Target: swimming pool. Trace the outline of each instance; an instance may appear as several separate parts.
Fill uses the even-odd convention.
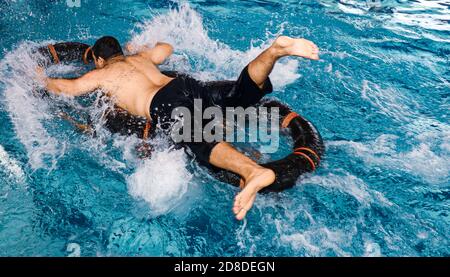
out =
[[[201,0],[182,2],[122,0],[116,1],[80,0],[81,7],[70,7],[62,1],[0,1],[1,55],[0,74],[0,256],[373,256],[449,256],[450,158],[449,93],[450,89],[450,0],[387,1],[282,1],[260,0],[243,1]],[[101,111],[82,102],[102,101],[96,95],[81,101],[55,97],[50,101],[33,97],[34,64],[30,56],[30,48],[45,42],[75,40],[91,43],[106,33],[118,37],[122,43],[131,40],[144,44],[160,40],[174,44],[176,53],[163,68],[185,71],[203,80],[235,78],[241,69],[279,34],[304,37],[314,41],[322,49],[321,60],[317,62],[288,58],[281,61],[271,76],[276,90],[272,96],[286,102],[316,125],[326,142],[327,154],[321,167],[315,174],[302,177],[296,187],[280,194],[260,195],[245,222],[236,222],[231,211],[232,200],[237,189],[216,181],[194,163],[180,150],[165,150],[163,146],[151,160],[140,161],[132,151],[137,139],[110,135],[98,121],[98,138],[83,136],[56,115],[59,109],[68,107],[81,109],[80,115],[98,115]],[[70,74],[84,69],[68,65],[51,67],[53,74]]]

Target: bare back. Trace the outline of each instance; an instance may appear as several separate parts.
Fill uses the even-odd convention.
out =
[[[135,55],[125,57],[109,63],[104,68],[100,69],[102,77],[100,81],[100,88],[104,90],[112,99],[116,105],[135,115],[149,118],[149,108],[154,95],[163,87],[170,82],[173,78],[168,77],[160,72],[156,65],[147,59],[139,55]]]

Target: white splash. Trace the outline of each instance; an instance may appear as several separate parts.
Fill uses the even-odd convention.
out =
[[[324,0],[318,1],[328,9],[345,13],[358,15],[371,16],[383,24],[385,28],[406,37],[419,39],[425,37],[437,41],[446,42],[450,41],[445,33],[448,29],[448,22],[450,19],[450,12],[448,8],[449,1],[437,0],[394,1],[374,0],[361,1],[349,0],[342,1]],[[363,22],[360,16],[359,20],[355,20],[351,23],[357,26]],[[433,35],[432,30],[443,32],[439,35]],[[420,27],[421,30],[418,31],[410,27]],[[368,25],[370,22],[366,22]]]
[[[448,8],[449,1],[429,0],[418,0],[414,1],[410,1],[410,6],[400,7],[396,8],[393,14],[392,19],[392,24],[401,24],[411,26],[419,26],[425,29],[437,30],[442,31],[448,31],[449,27],[448,22],[450,19],[450,12]]]
[[[339,175],[330,173],[324,176],[320,176],[316,175],[309,178],[307,183],[312,183],[319,186],[335,188],[344,193],[346,193],[352,196],[359,202],[364,205],[367,205],[372,203],[383,204],[387,206],[391,206],[392,204],[389,200],[385,198],[383,194],[377,191],[368,188],[364,181],[355,176],[348,173],[344,175]]]
[[[449,153],[443,152],[439,154],[435,153],[428,144],[430,134],[426,135],[422,134],[424,141],[422,141],[410,151],[400,152],[396,151],[398,136],[384,134],[380,136],[374,141],[365,143],[349,141],[331,141],[326,144],[330,147],[340,147],[359,157],[368,165],[376,165],[385,168],[401,170],[413,175],[421,177],[428,182],[433,183],[438,183],[449,178],[450,174],[449,159]],[[445,142],[443,142],[442,149],[445,150]],[[435,137],[434,139],[435,144],[439,142]],[[446,135],[444,141],[449,138]],[[419,139],[422,137],[416,137]]]
[[[134,174],[129,177],[127,181],[129,192],[133,197],[145,200],[149,205],[154,215],[166,213],[175,207],[184,196],[188,189],[189,183],[192,178],[192,174],[188,170],[186,156],[183,150],[165,150],[160,152],[154,152],[151,158],[146,160],[139,166]]]
[[[419,105],[410,97],[401,93],[403,91],[399,91],[393,87],[383,88],[379,85],[369,81],[364,80],[362,86],[361,96],[365,100],[369,102],[376,107],[383,113],[389,117],[395,119],[400,122],[408,122],[412,120],[414,114],[410,107],[419,107]]]
[[[2,167],[8,172],[11,177],[20,182],[23,182],[25,179],[25,174],[22,169],[18,161],[17,161],[9,156],[9,155],[3,147],[4,146],[0,145],[0,167]]]
[[[363,256],[366,257],[381,257],[382,255],[380,246],[376,243],[368,241],[367,241],[364,243],[365,251]]]
[[[82,151],[95,152],[97,161],[109,169],[119,172],[126,167],[124,163],[114,158],[105,151],[107,141],[110,140],[111,134],[103,128],[102,115],[111,103],[104,100],[101,93],[97,93],[95,103],[89,108],[82,107],[74,98],[53,96],[49,99],[39,97],[35,94],[38,89],[43,87],[36,73],[37,61],[41,59],[40,54],[32,51],[38,47],[47,44],[43,43],[23,42],[14,50],[6,54],[4,59],[0,63],[0,79],[5,88],[4,101],[18,138],[27,150],[28,162],[32,169],[46,168],[50,170],[56,167],[58,159],[71,149],[76,148]],[[91,139],[87,138],[86,143],[80,144],[65,139],[70,133],[58,135],[53,131],[56,117],[55,110],[56,105],[55,101],[64,103],[76,110],[89,113],[94,122],[94,128],[98,137]],[[72,74],[80,71],[81,67],[73,65],[59,64],[49,66],[46,71],[49,76]]]
[[[321,251],[319,246],[317,246],[310,242],[310,238],[308,234],[298,233],[294,233],[296,234],[286,235],[282,235],[281,238],[281,242],[285,243],[290,244],[293,249],[296,250],[304,249],[306,252],[308,256],[319,256]]]
[[[138,26],[142,32],[133,35],[131,42],[136,45],[141,45],[154,46],[158,41],[167,42],[174,46],[175,54],[167,63],[171,65],[170,69],[186,72],[195,77],[204,81],[209,80],[236,79],[244,67],[253,59],[269,46],[271,42],[275,39],[275,35],[266,33],[267,41],[258,47],[251,45],[249,50],[245,52],[231,49],[228,45],[210,38],[207,31],[204,26],[202,17],[185,2],[177,9],[171,10],[167,13],[156,16],[150,20]],[[274,87],[279,88],[287,85],[293,82],[301,76],[297,72],[299,63],[297,59],[291,59],[287,58],[277,63],[271,76]],[[188,61],[196,61],[192,64]]]
[[[333,231],[325,227],[321,227],[316,229],[314,228],[301,233],[295,233],[288,235],[281,235],[281,242],[288,244],[295,250],[304,250],[307,256],[321,256],[324,249],[331,249],[339,256],[347,257],[352,255],[341,248],[350,243],[353,232],[349,233],[344,232],[339,230]]]
[[[20,141],[25,147],[28,153],[29,163],[33,169],[44,167],[54,166],[58,157],[63,153],[64,149],[60,143],[48,133],[43,122],[51,117],[48,111],[48,104],[43,100],[32,95],[32,92],[41,85],[37,81],[36,70],[37,64],[35,58],[32,57],[31,49],[38,45],[27,41],[21,44],[13,51],[6,54],[0,65],[0,80],[5,86],[5,102],[10,116],[15,128],[15,131]]]

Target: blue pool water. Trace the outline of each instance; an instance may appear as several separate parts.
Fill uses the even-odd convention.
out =
[[[2,0],[0,4],[0,196],[0,256],[344,256],[448,256],[450,219],[450,132],[449,117],[450,69],[450,0],[383,1],[370,5],[365,1],[297,1],[253,0],[249,1],[201,0],[182,2],[131,0],[105,1],[81,0],[81,7],[68,7],[65,1],[22,1]],[[283,59],[271,75],[276,89],[272,96],[285,102],[316,124],[326,142],[327,153],[321,168],[313,175],[304,176],[294,188],[282,193],[259,196],[246,221],[237,223],[231,211],[232,200],[238,189],[216,181],[194,163],[180,150],[167,150],[158,138],[161,149],[150,160],[140,161],[132,151],[137,139],[110,135],[96,120],[97,138],[85,136],[57,116],[59,109],[80,110],[78,117],[88,115],[98,119],[102,109],[85,104],[103,101],[97,94],[79,101],[55,97],[43,100],[33,96],[33,89],[40,85],[35,81],[34,63],[30,55],[31,48],[53,41],[76,40],[91,43],[104,34],[115,35],[122,42],[153,43],[158,40],[173,43],[176,53],[163,67],[187,72],[202,80],[235,78],[241,69],[279,34],[308,38],[316,42],[322,51],[320,61],[314,62],[291,58]],[[85,70],[76,64],[50,67],[49,72],[55,75],[68,75]]]

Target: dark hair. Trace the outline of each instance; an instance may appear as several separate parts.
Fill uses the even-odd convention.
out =
[[[96,41],[93,47],[92,46],[92,51],[96,58],[100,58],[100,57],[106,60],[108,60],[108,59],[116,56],[123,55],[123,52],[121,46],[119,42],[116,38],[109,36],[104,36]]]

